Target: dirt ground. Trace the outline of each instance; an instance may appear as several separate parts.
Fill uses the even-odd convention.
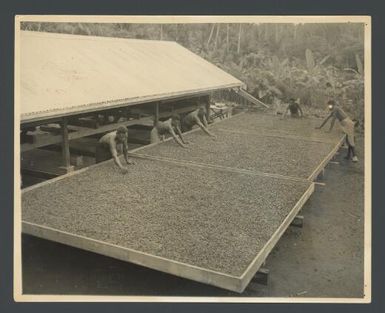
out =
[[[245,291],[241,295],[166,274],[117,260],[26,235],[23,235],[22,248],[23,294],[61,294],[116,295],[199,296],[263,297],[363,297],[364,209],[364,171],[363,138],[359,137],[357,143],[359,162],[355,164],[343,159],[346,149],[341,149],[334,161],[339,163],[332,163],[327,166],[324,176],[321,180],[326,186],[317,185],[316,190],[301,212],[304,217],[304,228],[289,227],[268,258],[265,266],[270,270],[268,286],[251,282]]]

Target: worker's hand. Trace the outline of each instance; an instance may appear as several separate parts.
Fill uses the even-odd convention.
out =
[[[131,159],[130,159],[126,161],[128,165],[133,165],[136,163]]]
[[[215,135],[213,135],[211,136],[212,140],[216,141],[217,140],[217,136]]]
[[[128,173],[128,169],[126,167],[122,167],[124,168],[121,168],[122,174],[127,174]]]

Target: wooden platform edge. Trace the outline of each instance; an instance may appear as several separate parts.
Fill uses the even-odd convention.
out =
[[[257,171],[236,168],[218,165],[191,161],[186,160],[174,159],[166,157],[161,157],[150,155],[138,153],[129,153],[129,156],[137,158],[167,162],[175,164],[181,166],[190,166],[208,169],[210,169],[228,172],[265,177],[287,180],[298,182],[304,182],[308,179],[298,177],[288,176],[278,174],[268,173]]]
[[[244,273],[242,274],[241,279],[242,283],[241,292],[243,292],[252,279],[259,269],[263,264],[267,257],[291,223],[306,202],[310,197],[314,191],[314,183],[311,183],[309,187],[306,191],[301,197],[280,226],[258,254],[251,263]]]
[[[243,292],[260,267],[262,266],[265,260],[278,241],[314,190],[314,182],[310,186],[307,190],[301,197],[292,210],[262,249],[253,260],[243,274],[239,277],[199,267],[142,252],[98,240],[74,234],[49,227],[25,221],[22,221],[22,233],[63,244],[110,257],[142,266],[177,276],[239,293]]]
[[[345,139],[346,135],[343,135],[339,141],[335,146],[329,153],[322,161],[319,165],[312,173],[307,179],[310,181],[314,181],[321,172],[326,166],[340,148],[343,143]]]
[[[240,277],[233,276],[226,274],[176,261],[148,254],[131,249],[86,237],[70,233],[45,226],[32,223],[26,221],[22,221],[22,232],[26,234],[67,245],[84,250],[92,252],[135,264],[163,272],[202,283],[218,287],[239,293],[243,291]]]
[[[237,130],[229,129],[219,127],[214,129],[221,132],[235,133],[236,134],[245,135],[249,135],[261,137],[269,137],[286,139],[299,140],[311,142],[330,144],[334,144],[337,142],[334,140],[322,140],[321,138],[317,138],[298,136],[294,135],[272,134],[262,134],[258,132],[248,131]],[[262,127],[260,129],[265,129],[267,128]]]

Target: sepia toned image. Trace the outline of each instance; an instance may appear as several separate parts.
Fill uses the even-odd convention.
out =
[[[15,22],[15,266],[14,291],[15,301],[286,302],[371,302],[371,119],[371,66],[370,17],[279,16],[17,16]]]

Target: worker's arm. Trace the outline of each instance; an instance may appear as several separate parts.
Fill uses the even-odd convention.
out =
[[[128,145],[127,141],[124,141],[123,146],[123,152],[126,163],[130,165],[133,165],[134,163],[128,156]]]
[[[328,120],[332,117],[333,113],[330,113],[324,120],[320,126],[318,127],[316,127],[316,129],[320,129],[326,124]]]
[[[304,115],[302,109],[300,105],[298,105],[298,108],[301,114],[301,117],[305,116]]]
[[[195,119],[196,124],[208,135],[214,138],[216,138],[216,136],[212,133],[203,125],[198,116],[196,116]]]
[[[113,139],[111,138],[109,146],[110,146],[110,151],[112,156],[114,160],[114,163],[121,169],[124,174],[128,172],[127,168],[123,167],[118,156],[118,151],[117,153],[116,145],[111,141],[115,139]]]
[[[336,118],[334,115],[331,121],[330,127],[328,131],[329,132],[331,132],[334,126],[336,119]]]
[[[176,127],[175,125],[175,128],[176,132],[180,139],[183,144],[187,144],[189,143],[185,140],[184,139],[182,135],[181,129],[180,128],[178,124]]]
[[[203,124],[207,129],[208,125],[208,122],[206,118],[206,115],[203,115],[202,120],[203,120]]]
[[[289,106],[290,106],[289,104],[284,112],[283,116],[282,117],[283,120],[286,116],[288,111],[289,111]]]
[[[170,126],[168,130],[168,131],[176,142],[182,147],[185,148],[187,147],[178,137],[175,133],[173,129],[174,128]]]

